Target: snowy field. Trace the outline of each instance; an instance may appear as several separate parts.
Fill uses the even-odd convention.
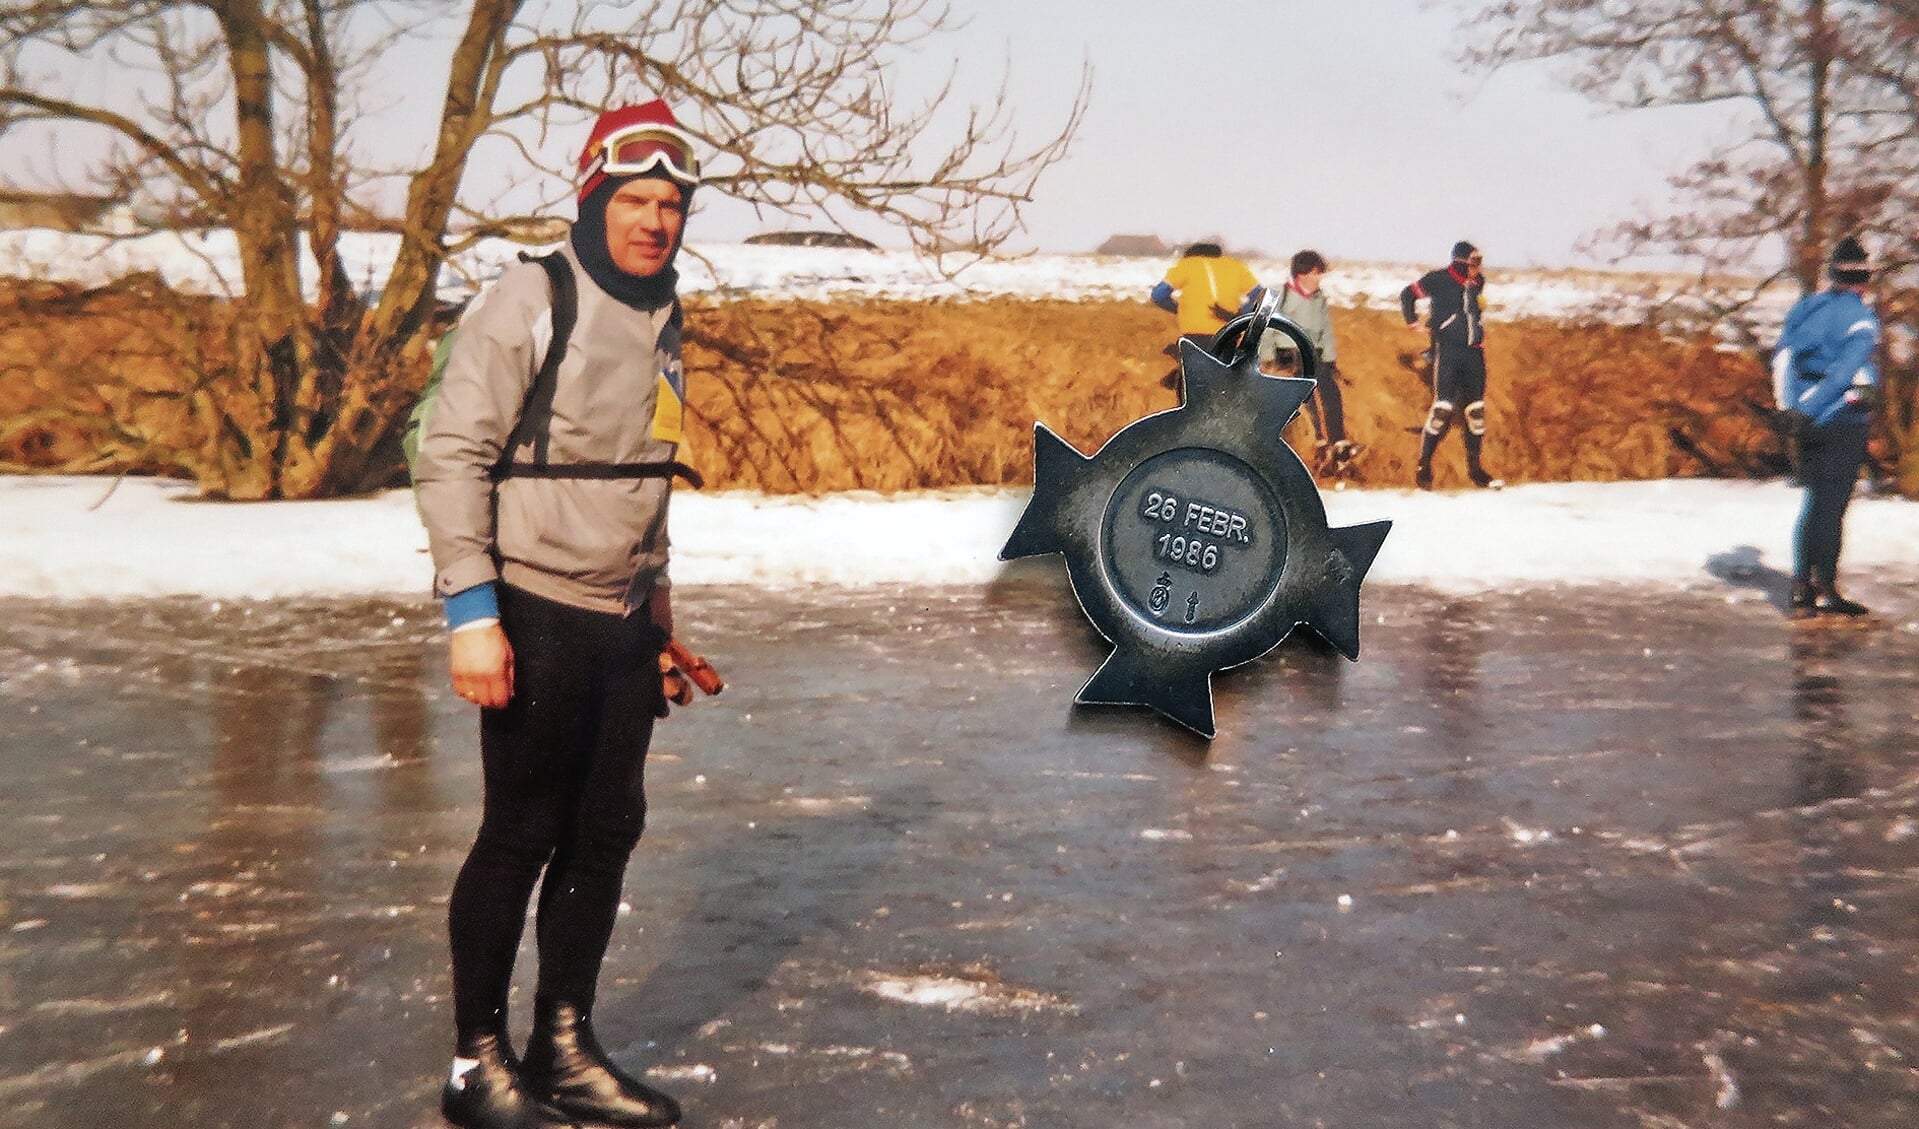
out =
[[[338,501],[230,504],[198,501],[186,482],[0,476],[0,596],[67,599],[182,596],[228,599],[389,594],[425,596],[432,571],[409,492]],[[1673,481],[1528,485],[1497,492],[1425,493],[1396,489],[1330,491],[1324,495],[1335,527],[1387,518],[1396,523],[1367,582],[1460,593],[1622,583],[1657,589],[1723,585],[1722,576],[1790,570],[1790,538],[1800,493],[1785,482]],[[1026,502],[1025,489],[985,489],[904,495],[844,494],[817,498],[769,497],[751,493],[675,493],[672,576],[678,584],[768,586],[984,585],[1001,574],[997,556]],[[1919,578],[1919,503],[1876,497],[1857,499],[1847,526],[1846,576],[1908,581]]]
[[[971,263],[950,277],[935,264],[908,252],[690,243],[679,261],[683,292],[766,298],[890,298],[914,300],[1006,296],[1034,298],[1143,300],[1173,259],[1049,254]],[[231,232],[165,233],[121,239],[28,229],[0,232],[0,275],[101,284],[139,270],[157,273],[176,289],[205,293],[232,293],[240,287],[239,255]],[[1494,262],[1485,299],[1489,318],[1597,316],[1633,321],[1654,304],[1671,299],[1682,278],[1599,272],[1503,270]],[[1336,264],[1324,286],[1335,305],[1396,308],[1400,290],[1426,270],[1444,264]],[[473,282],[489,280],[524,248],[501,240],[489,240],[460,257],[443,278],[442,296],[454,300],[471,292]],[[397,237],[350,233],[341,248],[349,280],[366,292],[380,289]],[[1253,259],[1250,264],[1261,279],[1276,283],[1286,277],[1285,260]]]

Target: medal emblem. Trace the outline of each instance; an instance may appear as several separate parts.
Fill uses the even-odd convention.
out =
[[[1116,649],[1075,696],[1080,704],[1142,704],[1210,739],[1215,735],[1211,674],[1251,661],[1275,647],[1299,624],[1309,626],[1350,660],[1359,657],[1359,588],[1391,526],[1390,520],[1332,529],[1310,472],[1280,433],[1312,392],[1313,350],[1301,329],[1276,313],[1277,293],[1269,291],[1257,310],[1228,324],[1207,349],[1181,341],[1182,405],[1130,423],[1089,458],[1036,421],[1034,493],[1000,556],[1002,560],[1060,552],[1081,610]],[[1257,371],[1259,330],[1269,325],[1296,341],[1305,378],[1269,378]]]

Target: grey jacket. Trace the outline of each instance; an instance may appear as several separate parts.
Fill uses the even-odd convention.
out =
[[[1300,294],[1289,282],[1282,287],[1278,311],[1301,327],[1315,348],[1317,362],[1323,365],[1336,363],[1336,347],[1329,302],[1323,288],[1309,298]],[[1276,350],[1295,348],[1290,338],[1270,330],[1263,334],[1259,348],[1260,360],[1271,363]]]
[[[552,600],[583,608],[620,613],[643,606],[654,585],[667,583],[669,479],[553,479],[508,477],[496,483],[490,474],[511,434],[553,331],[548,276],[536,263],[514,262],[468,307],[460,321],[438,395],[422,428],[415,480],[435,569],[435,590],[444,596],[496,579]],[[674,459],[682,432],[684,381],[677,327],[671,324],[671,306],[647,313],[621,304],[598,289],[568,248],[579,293],[578,316],[558,371],[550,421],[528,421],[550,436],[549,464],[654,462]],[[531,444],[522,444],[513,461],[532,462]]]

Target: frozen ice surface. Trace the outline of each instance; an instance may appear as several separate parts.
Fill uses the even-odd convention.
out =
[[[596,1016],[615,1058],[677,1092],[695,1126],[888,1127],[1556,1126],[1810,1124],[1907,1129],[1919,1107],[1913,1024],[1919,836],[1919,632],[1790,632],[1765,592],[1750,587],[1658,594],[1627,586],[1456,596],[1392,586],[1368,593],[1363,660],[1351,664],[1303,638],[1216,680],[1221,737],[1208,746],[1136,709],[1073,709],[1069,700],[1106,652],[1045,563],[985,586],[684,591],[684,635],[728,677],[728,688],[663,722],[649,770],[650,826],[632,865]],[[396,600],[208,600],[0,601],[0,1127],[432,1125],[450,1040],[443,932],[446,894],[479,814],[474,717],[448,691],[432,608]],[[1903,580],[1855,586],[1900,623],[1919,618],[1919,586]]]

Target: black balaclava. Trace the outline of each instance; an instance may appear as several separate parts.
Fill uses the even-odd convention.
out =
[[[645,277],[631,275],[616,265],[609,251],[605,215],[607,205],[617,190],[631,181],[651,176],[674,183],[681,189],[683,206],[689,210],[692,188],[655,171],[629,176],[604,178],[580,204],[578,217],[571,230],[570,241],[575,254],[587,274],[606,293],[626,306],[645,311],[657,310],[669,304],[675,299],[678,276],[673,264],[684,238],[684,228],[671,250],[666,263],[657,274]]]

